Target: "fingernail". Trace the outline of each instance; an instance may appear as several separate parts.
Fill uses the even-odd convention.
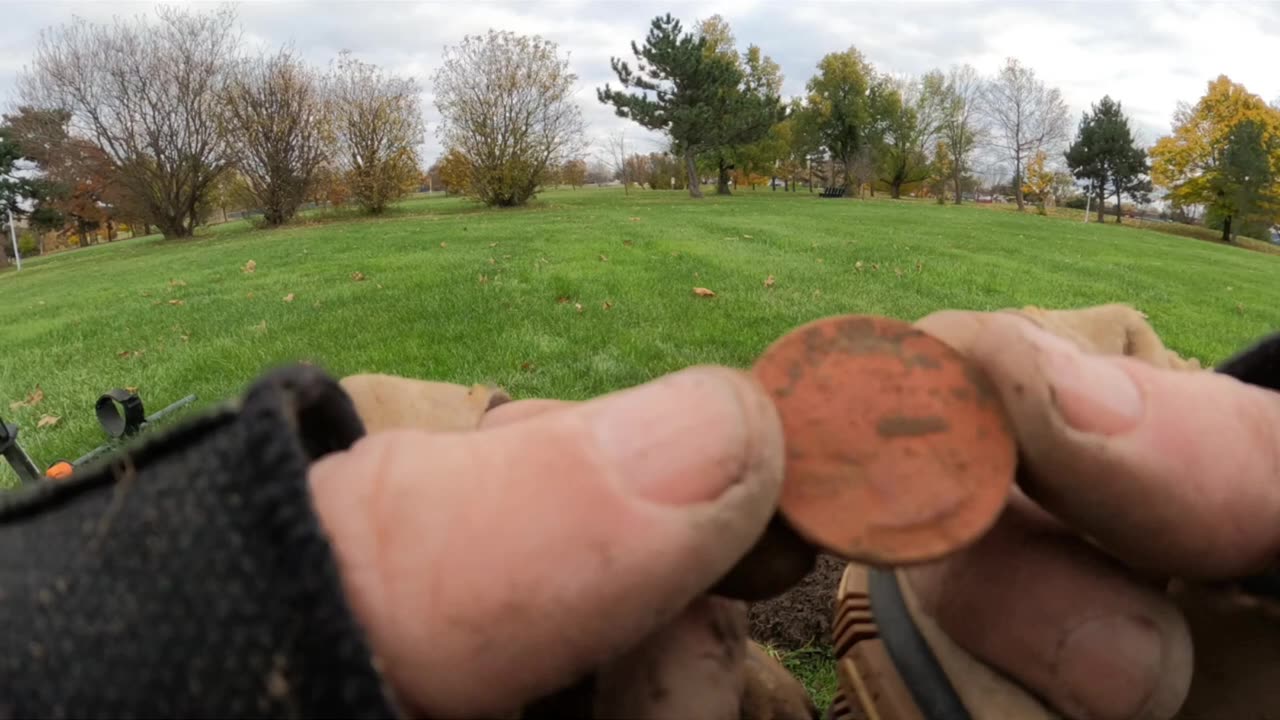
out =
[[[1129,374],[1120,367],[1115,359],[1085,353],[1064,339],[1038,329],[1027,328],[1024,335],[1041,349],[1041,368],[1049,382],[1054,403],[1065,422],[1078,431],[1113,436],[1131,430],[1143,416],[1144,404],[1141,393]]]
[[[1114,616],[1089,621],[1075,629],[1060,646],[1056,664],[1057,674],[1065,688],[1078,689],[1071,694],[1083,696],[1075,698],[1079,716],[1095,718],[1131,718],[1146,717],[1152,697],[1161,683],[1164,655],[1162,638],[1154,622],[1138,617]]]
[[[605,464],[619,472],[621,481],[638,496],[661,504],[682,505],[714,499],[739,480],[749,463],[749,407],[740,396],[747,386],[734,380],[727,371],[697,368],[677,373],[599,401],[588,417]]]

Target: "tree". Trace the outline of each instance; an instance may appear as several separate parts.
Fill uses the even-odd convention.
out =
[[[626,133],[620,130],[607,137],[605,150],[608,164],[613,171],[614,175],[624,186],[624,195],[629,193],[630,183],[638,181],[642,174],[633,174],[628,164]]]
[[[417,187],[420,163],[417,148],[423,140],[424,130],[417,83],[410,79],[385,75],[377,66],[360,61],[344,50],[337,60],[331,86],[332,119],[336,145],[336,158],[344,176],[343,183],[355,200],[370,214],[382,214],[390,203],[407,195]]]
[[[438,172],[447,194],[456,195],[465,195],[471,193],[469,182],[472,176],[469,159],[460,151],[456,149],[450,149],[437,163]]]
[[[434,77],[435,103],[443,118],[440,134],[443,143],[467,156],[473,176],[469,183],[472,193],[487,205],[520,206],[534,196],[548,170],[559,165],[579,149],[584,127],[580,110],[572,95],[577,76],[570,72],[568,60],[559,56],[557,44],[542,38],[492,30],[483,36],[467,36],[458,47],[445,48],[444,63]]]
[[[1222,218],[1223,242],[1231,242],[1234,217],[1269,213],[1278,191],[1273,183],[1260,182],[1266,177],[1259,171],[1265,158],[1270,179],[1280,178],[1280,154],[1273,141],[1280,133],[1280,110],[1269,106],[1260,98],[1223,74],[1209,83],[1205,95],[1193,106],[1179,106],[1172,133],[1159,139],[1151,149],[1152,179],[1155,184],[1167,189],[1169,198],[1176,206],[1205,205],[1208,213]],[[1237,129],[1246,122],[1253,126]]]
[[[586,182],[587,164],[585,160],[581,159],[572,159],[567,161],[561,166],[559,175],[562,182],[569,185],[575,189],[583,186]]]
[[[941,111],[939,135],[949,153],[948,165],[951,169],[954,188],[954,204],[962,203],[962,180],[969,171],[969,156],[984,136],[985,130],[979,110],[983,85],[975,69],[968,65],[952,66],[948,72],[941,102]]]
[[[653,19],[644,45],[630,44],[637,63],[634,71],[623,59],[611,58],[611,67],[623,88],[615,91],[608,84],[596,92],[599,101],[613,106],[617,115],[634,121],[646,128],[665,132],[684,161],[690,197],[702,198],[696,160],[698,155],[717,146],[721,137],[721,118],[716,115],[719,97],[739,85],[741,73],[723,53],[706,52],[707,37],[684,32],[680,22],[668,14]],[[635,88],[638,92],[627,92],[627,88]]]
[[[1037,204],[1039,214],[1047,215],[1047,205],[1052,196],[1052,190],[1055,180],[1055,173],[1052,169],[1047,167],[1047,156],[1043,150],[1038,150],[1025,169],[1022,187],[1024,195],[1032,197]]]
[[[883,111],[886,130],[881,157],[881,177],[890,187],[892,198],[900,198],[903,184],[919,182],[929,176],[929,150],[940,129],[945,105],[945,79],[940,71],[934,71],[918,79],[897,79],[889,82],[893,92],[887,93]]]
[[[321,79],[289,50],[283,49],[275,55],[241,60],[230,75],[224,98],[225,131],[235,152],[236,166],[268,226],[278,226],[290,220],[305,200],[319,169],[327,162],[331,143],[329,121]]]
[[[784,117],[783,108],[779,97],[783,81],[779,65],[753,44],[740,57],[737,52],[735,40],[728,24],[721,16],[715,15],[700,24],[699,32],[705,40],[704,53],[710,60],[718,60],[732,66],[737,77],[735,83],[713,98],[714,104],[712,111],[719,119],[716,136],[707,154],[717,176],[717,194],[729,195],[729,171],[758,158],[761,148],[752,146],[766,139],[771,128]]]
[[[808,81],[806,104],[803,116],[819,143],[843,169],[845,191],[851,196],[860,184],[859,178],[865,174],[871,146],[875,140],[874,114],[877,106],[883,106],[885,92],[878,92],[874,70],[857,49],[851,47],[847,51],[827,54],[818,63],[818,73]]]
[[[198,221],[197,213],[206,192],[229,162],[229,150],[219,123],[223,83],[238,46],[233,13],[226,8],[202,16],[166,6],[158,10],[160,23],[149,26],[141,17],[132,23],[117,21],[111,26],[94,25],[82,19],[41,34],[31,68],[21,77],[21,93],[26,103],[41,109],[65,110],[71,113],[73,134],[88,139],[104,152],[118,180],[145,205],[148,215],[168,238],[191,236]]]
[[[1034,71],[1021,65],[1018,60],[1010,58],[991,83],[987,84],[983,97],[983,109],[993,127],[995,147],[1013,164],[1015,197],[1019,211],[1024,210],[1023,173],[1026,162],[1042,149],[1051,152],[1066,139],[1068,118],[1066,105],[1058,88],[1048,88],[1036,76]]]
[[[1102,100],[1082,116],[1075,140],[1064,156],[1076,179],[1088,181],[1097,198],[1099,223],[1103,220],[1104,200],[1108,190],[1114,192],[1116,199],[1116,221],[1121,222],[1121,200],[1126,195],[1140,203],[1152,187],[1145,176],[1150,171],[1145,150],[1137,146],[1120,104],[1105,95]]]

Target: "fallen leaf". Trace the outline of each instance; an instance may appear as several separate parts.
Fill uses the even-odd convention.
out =
[[[575,303],[575,308],[577,312],[581,314],[583,311],[583,306],[579,303]]]
[[[860,272],[863,270],[864,264],[862,261],[859,261],[855,262],[855,267],[856,271]]]
[[[185,304],[183,300],[179,299],[172,299],[168,301],[168,304],[175,306],[180,306]]]
[[[671,254],[672,257],[680,257],[680,253],[675,251],[674,250]]]
[[[879,263],[872,263],[872,267],[873,271],[877,271],[881,268],[880,267]]]
[[[602,254],[598,256],[601,262],[608,262],[608,258],[604,255]]]
[[[151,297],[151,292],[147,291],[142,291],[140,296],[147,297]]]
[[[602,309],[606,311],[610,310],[614,305],[614,303],[610,301],[605,301],[602,305]]]
[[[363,272],[358,271],[351,274],[351,280],[358,282],[365,280],[365,276]]]
[[[481,285],[487,283],[489,279],[487,275],[481,274],[478,277],[478,281]]]
[[[10,410],[13,411],[23,407],[33,407],[44,399],[44,393],[38,385],[35,390],[24,400],[16,401],[10,404]]]
[[[185,343],[189,341],[190,336],[186,334],[184,334],[180,336],[181,341]]]
[[[815,242],[811,242],[811,248],[816,249],[817,247],[817,243]]]
[[[637,217],[630,217],[629,220],[631,222],[637,222],[641,221],[641,218]]]
[[[753,239],[753,236],[744,234],[742,237],[744,239]]]
[[[144,350],[126,350],[118,353],[117,356],[124,359],[140,357],[144,354]]]
[[[379,283],[374,286],[378,289],[383,289],[383,285]]]
[[[903,274],[901,270],[897,268],[894,269],[894,270],[897,277],[902,278]]]
[[[820,289],[815,289],[813,293],[814,298],[821,296],[822,292]]]
[[[532,371],[537,367],[533,363],[526,361],[521,363],[520,369],[527,372]]]
[[[496,242],[494,242],[489,244],[489,247],[492,248],[496,247],[499,244]]]
[[[127,386],[123,389],[132,394],[137,394],[139,388],[135,386]]]
[[[256,269],[256,262],[251,259],[242,267],[242,271],[247,274],[255,273]]]
[[[492,257],[491,256],[488,260],[488,261],[490,265],[496,265],[496,259]]]
[[[188,284],[186,282],[181,280],[172,279],[167,283],[171,287],[184,287]]]
[[[57,425],[60,420],[59,416],[50,415],[46,415],[42,416],[37,423],[37,428],[51,427]]]
[[[560,296],[555,300],[559,304],[565,304],[569,302],[569,298],[565,296]]]
[[[447,243],[445,242],[441,242],[440,245],[441,248],[445,248],[447,247]]]
[[[775,284],[775,278],[771,273],[764,282],[764,287],[768,288],[772,288]]]
[[[283,302],[290,303],[294,301],[295,297],[295,293],[290,293],[283,297]]]
[[[700,297],[713,297],[717,294],[709,289],[702,287],[694,287],[692,292],[696,295]]]
[[[313,309],[318,309],[321,307],[321,303],[317,300],[313,305]]]
[[[246,294],[246,298],[249,299],[253,299],[254,295],[255,294],[251,291]]]
[[[624,240],[623,243],[624,246],[630,247],[634,246],[634,244],[632,240]]]
[[[11,412],[16,411],[20,409],[26,405],[23,401],[19,400],[10,403],[9,408]]]
[[[917,272],[922,272],[923,268],[923,264],[921,261],[917,261],[915,266]]]
[[[696,279],[700,278],[700,273],[698,272],[694,272],[692,276]]]
[[[818,258],[817,261],[819,263],[824,263],[824,259],[822,258]]]
[[[1245,310],[1245,309],[1242,303],[1237,303],[1236,305],[1236,309],[1237,313],[1242,314],[1244,314]]]
[[[267,323],[264,318],[258,325],[253,328],[256,331],[260,333],[265,333],[267,329]]]

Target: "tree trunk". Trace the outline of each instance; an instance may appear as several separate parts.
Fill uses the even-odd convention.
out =
[[[891,198],[896,199],[900,199],[902,182],[895,179],[891,186]]]
[[[1231,242],[1231,232],[1232,216],[1228,214],[1224,219],[1223,227],[1222,242],[1230,244]]]
[[[1015,156],[1014,188],[1017,208],[1019,212],[1024,211],[1025,204],[1021,180],[1021,155]]]
[[[1105,190],[1100,188],[1098,192],[1097,203],[1097,220],[1100,224],[1104,222],[1105,214]]]
[[[703,198],[701,190],[694,155],[690,149],[685,152],[686,169],[688,176],[688,188],[691,198]]]
[[[953,176],[954,184],[954,204],[959,206],[962,202],[962,170],[957,166]]]
[[[729,172],[723,158],[718,158],[717,195],[731,195],[731,191],[729,185]]]
[[[1116,224],[1122,224],[1122,196],[1120,187],[1116,187]]]
[[[844,161],[844,186],[846,189],[846,197],[852,199],[855,195],[854,174],[853,172],[854,158],[851,156]],[[832,174],[834,175],[834,166]]]

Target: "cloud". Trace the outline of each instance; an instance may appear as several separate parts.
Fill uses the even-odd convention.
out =
[[[1223,72],[1266,99],[1280,98],[1280,76],[1273,72],[1275,48],[1280,47],[1280,4],[1263,3],[925,2],[887,4],[844,1],[782,4],[751,0],[716,0],[668,3],[660,11],[647,4],[580,0],[548,0],[536,3],[520,2],[253,2],[238,6],[247,44],[267,50],[291,42],[311,63],[326,64],[344,48],[395,73],[413,76],[421,86],[430,135],[423,150],[429,159],[441,150],[434,134],[440,120],[430,100],[431,71],[439,67],[444,47],[492,28],[546,36],[568,53],[579,80],[577,96],[593,139],[624,128],[637,140],[656,144],[659,138],[618,117],[596,100],[595,89],[614,79],[609,66],[610,57],[632,58],[630,42],[643,39],[654,13],[669,11],[689,26],[712,14],[721,13],[730,23],[741,47],[755,43],[780,63],[785,77],[784,94],[800,95],[822,54],[855,46],[883,72],[915,74],[967,61],[984,74],[994,73],[1007,57],[1017,57],[1049,84],[1061,88],[1074,118],[1107,93],[1122,102],[1142,140],[1150,143],[1166,131],[1178,100],[1194,102],[1213,78]],[[78,15],[99,22],[149,11],[148,5],[95,2],[10,4],[0,28],[0,97],[9,97],[18,73],[31,56],[40,30]]]

